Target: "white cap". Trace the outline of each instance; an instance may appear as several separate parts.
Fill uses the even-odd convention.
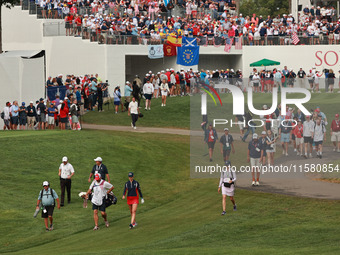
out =
[[[260,134],[265,135],[266,133],[266,131],[262,131],[262,133]]]
[[[258,136],[255,132],[253,135],[253,139],[257,139],[258,137]]]
[[[43,186],[49,186],[49,182],[48,181],[44,181],[43,184]]]
[[[171,70],[167,69],[166,69],[167,72]]]
[[[263,109],[266,109],[264,110],[268,109],[267,105],[263,105]]]
[[[126,84],[130,84],[130,82],[128,81],[126,81]]]
[[[68,159],[65,155],[62,159],[62,162],[67,162],[68,160]]]
[[[30,104],[33,104],[33,101],[30,101]]]
[[[102,162],[102,158],[100,157],[96,157],[98,158],[94,159],[94,161],[98,161]]]

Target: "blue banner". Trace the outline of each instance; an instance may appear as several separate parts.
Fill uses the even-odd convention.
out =
[[[177,63],[178,65],[189,66],[198,65],[199,61],[199,46],[186,46],[184,47],[178,47],[177,50]]]
[[[52,87],[48,87],[47,90],[47,94],[49,101],[52,101],[56,99],[56,95],[59,95],[61,100],[65,97],[66,91],[66,86],[54,86]]]
[[[182,46],[197,46],[197,40],[196,38],[186,37],[182,37]]]

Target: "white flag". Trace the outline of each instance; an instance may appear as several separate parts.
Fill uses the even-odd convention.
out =
[[[148,56],[150,59],[154,59],[163,58],[164,56],[163,45],[149,45],[148,48]]]

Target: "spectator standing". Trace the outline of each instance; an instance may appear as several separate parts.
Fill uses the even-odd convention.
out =
[[[151,99],[154,92],[154,88],[152,84],[149,80],[147,80],[143,87],[143,91],[146,101],[145,106],[145,110],[151,110]]]
[[[282,120],[279,128],[279,137],[281,138],[281,142],[283,151],[282,154],[286,156],[288,156],[288,144],[290,141],[291,137],[291,133],[292,129],[291,127],[292,125],[290,121],[286,120],[283,121]],[[286,115],[286,119],[288,118]]]
[[[12,130],[17,130],[17,127],[19,123],[19,109],[18,102],[16,101],[14,101],[12,106],[10,108],[10,113],[12,126]]]
[[[66,102],[62,102],[61,105],[60,112],[59,110],[60,122],[60,128],[61,130],[65,130],[66,123],[68,123],[68,118],[69,110],[67,106],[67,103]]]
[[[115,114],[119,113],[118,112],[121,99],[121,95],[119,90],[119,86],[117,86],[114,90],[113,94],[114,98]]]
[[[162,102],[161,107],[166,106],[166,100],[169,92],[170,92],[168,84],[166,81],[166,79],[163,79],[160,86],[161,94],[162,98]]]
[[[36,109],[33,104],[33,101],[30,101],[30,103],[28,107],[27,108],[27,115],[28,129],[33,129],[35,120],[37,115]]]
[[[22,104],[19,108],[19,118],[20,130],[25,130],[25,129],[27,122],[27,110],[25,106],[25,102],[22,102]]]
[[[70,108],[70,113],[72,120],[72,130],[77,130],[77,126],[79,121],[78,120],[78,111],[77,100],[75,99],[73,99],[73,103]]]
[[[38,105],[37,106],[37,111],[40,112],[39,126],[37,127],[41,130],[44,130],[45,129],[46,115],[47,109],[45,104],[44,103],[44,99],[42,98],[40,98],[40,101]]]
[[[254,132],[252,141],[250,141],[248,145],[247,160],[248,164],[250,162],[252,174],[252,186],[259,186],[260,168],[261,168],[260,163],[260,159],[261,159],[263,155],[263,150],[262,152],[261,147],[258,139],[258,135]],[[255,178],[256,176],[256,180],[255,182]]]
[[[298,81],[298,83],[300,88],[304,88],[305,86],[305,80],[306,74],[305,72],[301,67],[297,73]]]
[[[314,121],[311,121],[311,117],[310,115],[306,115],[306,120],[303,124],[303,134],[305,149],[305,154],[304,156],[307,160],[308,156],[308,146],[309,148],[309,156],[311,159],[312,155],[313,147],[312,148],[313,140],[313,136],[315,124]]]
[[[303,127],[301,119],[298,119],[297,121],[297,125],[295,127],[293,131],[294,136],[295,134],[295,138],[297,149],[297,156],[301,155],[302,157],[303,155],[303,146],[304,142],[303,137]]]
[[[335,151],[340,152],[340,125],[339,114],[335,114],[335,119],[332,121],[331,126],[331,133],[330,131],[331,137],[331,141],[333,144],[333,151]]]
[[[317,152],[317,157],[322,158],[323,145],[323,141],[327,140],[326,139],[326,128],[323,122],[322,121],[321,115],[318,115],[315,125],[313,135],[313,140],[315,144]]]
[[[65,155],[62,159],[62,162],[59,168],[59,173],[61,190],[61,201],[60,205],[63,206],[64,206],[65,189],[66,187],[67,193],[67,202],[70,203],[71,201],[71,179],[75,172],[73,167],[68,161],[68,159]]]
[[[10,118],[10,104],[11,103],[7,102],[5,107],[4,108],[3,112],[4,118],[3,117],[4,123],[3,131],[4,130],[6,130],[6,127],[9,131],[11,129]]]
[[[56,107],[55,107],[53,102],[51,102],[49,108],[47,109],[48,121],[48,129],[54,129],[55,121],[55,114],[58,112]]]

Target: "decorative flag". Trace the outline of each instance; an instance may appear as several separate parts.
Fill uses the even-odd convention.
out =
[[[236,37],[235,40],[235,50],[241,50],[242,48],[242,38],[240,37]]]
[[[226,38],[226,44],[224,50],[225,52],[229,53],[233,42],[233,38],[228,38],[230,37]]]
[[[164,45],[148,45],[148,57],[151,59],[155,59],[162,58],[164,57],[163,46]]]
[[[169,4],[170,0],[163,0],[165,6],[167,6]]]
[[[296,45],[300,42],[300,40],[297,35],[295,31],[292,35],[292,38],[291,36],[293,44]]]
[[[164,56],[176,56],[176,47],[172,45],[166,44],[163,45]]]
[[[196,38],[184,37],[182,39],[182,46],[197,46],[197,40]]]
[[[222,42],[223,38],[219,37],[214,37],[213,39],[213,43],[215,47],[218,47],[222,45]]]
[[[167,39],[167,43],[177,47],[181,47],[182,45],[182,38],[181,36],[175,37],[177,36],[168,36]]]
[[[199,61],[199,46],[187,46],[183,47],[178,47],[177,62],[178,65],[189,66],[198,65]]]

